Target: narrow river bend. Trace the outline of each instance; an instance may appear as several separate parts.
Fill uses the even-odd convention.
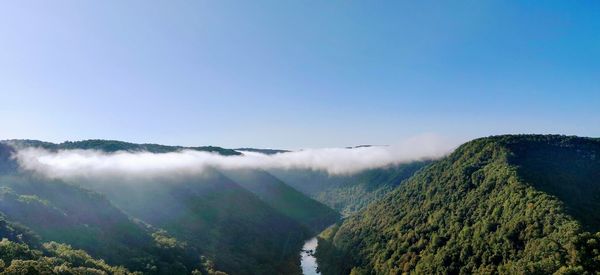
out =
[[[301,251],[301,267],[303,275],[312,275],[321,274],[317,270],[318,265],[315,257],[313,254],[317,248],[318,242],[317,237],[313,237],[305,242],[303,247]]]

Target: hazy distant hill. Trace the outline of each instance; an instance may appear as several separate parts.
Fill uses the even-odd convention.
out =
[[[238,155],[242,154],[234,150],[211,146],[190,147],[178,146],[171,146],[155,144],[138,144],[112,140],[105,140],[96,139],[92,140],[76,141],[74,142],[68,141],[61,143],[53,143],[34,140],[11,140],[1,141],[4,143],[16,147],[38,147],[50,150],[87,149],[109,152],[123,151],[138,152],[142,151],[154,153],[161,153],[174,152],[182,150],[193,150],[217,153],[223,155]]]
[[[10,146],[4,144],[0,142],[0,174],[15,173],[18,169],[18,164],[12,159],[12,155],[14,152],[14,148]]]
[[[275,175],[286,183],[301,191],[315,199],[339,211],[345,216],[352,214],[366,207],[369,203],[381,198],[386,194],[394,189],[404,181],[413,175],[417,171],[432,162],[430,161],[416,161],[411,163],[388,166],[383,168],[371,169],[350,175],[330,175],[326,172],[309,170],[274,170],[270,172]]]
[[[496,274],[594,274],[600,271],[600,222],[600,139],[557,136],[526,136],[502,136],[478,139],[463,145],[452,154],[422,170],[383,199],[371,205],[365,210],[348,218],[340,226],[325,233],[319,243],[317,254],[323,274],[386,274],[414,273],[419,274],[471,274],[475,273]]]
[[[266,149],[248,148],[237,148],[236,151],[240,151],[243,152],[243,151],[260,153],[270,155],[280,153],[292,152],[287,150],[273,149]]]
[[[257,195],[262,200],[281,213],[299,222],[315,233],[317,233],[339,220],[340,215],[335,211],[321,203],[308,197],[295,189],[285,184],[277,178],[265,171],[245,169],[243,170],[236,170],[224,171],[225,174],[246,189]]]

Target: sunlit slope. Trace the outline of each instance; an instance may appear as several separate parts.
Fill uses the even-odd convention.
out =
[[[87,187],[103,193],[115,204],[131,215],[155,226],[164,229],[189,245],[196,248],[213,259],[218,269],[234,274],[287,273],[294,271],[297,252],[304,238],[308,236],[307,230],[298,223],[275,210],[256,196],[214,169],[206,169],[202,175],[158,178],[132,181],[98,182],[83,182]]]
[[[527,136],[502,136],[478,139],[461,146],[452,154],[421,171],[382,200],[371,205],[364,211],[347,219],[339,228],[334,228],[327,238],[320,242],[318,253],[320,265],[325,274],[346,274],[353,270],[357,274],[384,274],[409,272],[420,274],[525,273],[538,274],[599,272],[600,268],[598,224],[599,166],[600,143],[599,139],[556,136]]]
[[[338,221],[339,217],[338,213],[327,206],[319,202],[308,197],[304,194],[287,185],[277,178],[265,171],[244,169],[245,170],[232,170],[224,171],[227,177],[231,178],[241,186],[255,194],[262,200],[279,212],[297,221],[314,232],[319,232],[328,226]]]

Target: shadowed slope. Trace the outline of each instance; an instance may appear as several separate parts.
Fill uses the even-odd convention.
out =
[[[272,207],[281,213],[299,222],[314,232],[319,232],[339,220],[339,214],[330,208],[317,201],[310,198],[284,183],[267,172],[260,170],[249,170],[230,170],[224,172],[227,176],[235,181],[240,185],[253,193]]]

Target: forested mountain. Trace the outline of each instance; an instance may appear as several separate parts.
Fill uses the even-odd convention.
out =
[[[366,170],[355,174],[347,175],[331,175],[324,171],[304,170],[274,170],[270,172],[291,186],[303,192],[313,198],[339,211],[342,215],[347,216],[364,208],[371,202],[375,201],[394,189],[404,181],[410,177],[417,171],[432,162],[430,161],[417,161],[409,163],[394,165],[386,167]]]
[[[497,274],[596,274],[600,269],[600,207],[600,139],[557,136],[522,135],[518,136],[501,136],[478,139],[463,145],[449,156],[423,169],[384,198],[345,220],[342,224],[323,234],[317,250],[319,265],[324,274],[396,274],[403,273],[428,274],[470,274],[474,273]]]
[[[41,147],[48,150],[89,149],[107,152],[123,151],[164,153],[185,150],[199,150],[234,156],[238,151],[214,147],[183,147],[96,140],[56,144],[29,140],[0,142],[0,234],[5,240],[0,241],[0,270],[10,273],[96,273],[123,274],[134,272],[153,274],[182,274],[194,271],[204,274],[219,274],[220,270],[233,274],[298,274],[298,250],[306,238],[338,220],[339,214],[314,199],[330,206],[349,217],[322,234],[317,251],[319,265],[324,274],[387,274],[391,273],[446,274],[495,273],[569,274],[595,273],[600,267],[600,182],[600,139],[574,137],[521,135],[484,138],[466,143],[443,160],[416,162],[368,170],[352,175],[330,175],[325,172],[306,170],[277,170],[267,171],[252,169],[220,170],[208,167],[200,174],[155,175],[151,177],[76,177],[71,179],[53,180],[22,170],[12,157],[16,147]]]
[[[44,242],[56,241],[70,245],[77,249],[83,249],[93,255],[114,265],[123,265],[134,271],[142,271],[146,273],[165,273],[171,270],[190,271],[201,267],[198,253],[183,246],[166,247],[160,242],[165,239],[171,239],[176,245],[178,242],[164,233],[134,220],[116,207],[101,194],[59,181],[43,179],[17,171],[11,171],[0,175],[0,211],[7,223],[17,223],[25,227]],[[10,147],[0,144],[0,158],[5,161],[0,162],[0,167],[14,167],[11,158],[2,155],[13,151]],[[33,249],[44,248],[31,238],[22,242]],[[5,262],[6,267],[11,262]]]
[[[240,169],[223,172],[229,177],[246,189],[257,195],[259,198],[281,213],[299,222],[311,230],[312,232],[317,233],[336,222],[339,218],[339,214],[335,211],[319,202],[308,197],[291,187],[285,184],[280,180],[267,172],[262,170]]]
[[[95,256],[104,259],[111,264],[127,266],[134,270],[146,271],[145,266],[154,263],[164,267],[164,271],[175,268],[171,263],[171,259],[161,260],[159,254],[160,248],[156,245],[151,231],[136,223],[99,194],[58,182],[40,182],[35,180],[11,177],[1,177],[0,182],[0,210],[8,220],[27,226],[41,237],[43,241],[55,241],[69,244],[76,248],[85,250]]]
[[[95,140],[56,144],[30,140],[22,141],[14,140],[0,143],[0,210],[9,221],[21,224],[38,234],[43,242],[57,241],[85,251],[113,265],[121,265],[132,271],[163,274],[184,274],[195,270],[205,273],[221,270],[234,274],[295,274],[299,272],[298,253],[304,240],[314,232],[336,221],[339,217],[333,210],[307,197],[263,171],[255,171],[237,174],[238,180],[243,181],[245,188],[216,169],[207,168],[199,175],[172,175],[142,178],[112,177],[89,178],[85,177],[70,179],[66,182],[44,178],[20,169],[11,155],[16,148],[39,147],[49,150],[74,149],[90,149],[107,152],[125,151],[136,152],[175,152],[185,149],[209,151],[227,155],[240,154],[234,150],[212,147],[180,147]],[[45,249],[40,244],[31,249]]]
[[[158,178],[152,179],[113,182],[109,180],[103,181],[79,181],[80,184],[104,194],[116,205],[131,215],[164,230],[213,259],[217,268],[232,274],[291,273],[296,271],[297,252],[309,232],[296,221],[282,214],[242,187],[216,170],[208,169],[200,175]]]

